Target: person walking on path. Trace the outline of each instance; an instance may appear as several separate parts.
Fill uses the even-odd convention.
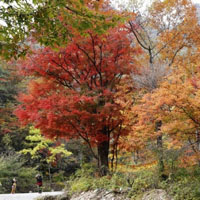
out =
[[[14,194],[16,191],[16,179],[14,178],[13,177],[12,184],[11,194]]]
[[[42,183],[43,185],[42,180],[42,176],[39,174],[37,174],[36,177],[37,183],[36,183],[38,188],[38,192],[41,193],[42,193]]]

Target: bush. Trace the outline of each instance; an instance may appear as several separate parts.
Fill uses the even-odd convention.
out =
[[[111,176],[111,175],[100,177],[97,174],[97,168],[90,164],[84,164],[81,169],[77,170],[77,172],[72,176],[71,177],[69,182],[68,180],[68,187],[67,189],[69,190],[70,194],[77,193],[79,193],[83,191],[93,190],[97,189],[114,190],[114,191],[124,189],[128,187],[127,180],[125,179],[127,179],[125,175],[121,173],[116,173]]]
[[[174,200],[183,200],[181,199],[190,200],[199,200],[200,198],[200,175],[199,171],[200,169],[195,167],[196,168],[187,169],[181,168],[174,174],[174,178],[173,182],[172,182],[165,187],[168,191],[174,198]]]
[[[69,190],[70,194],[77,193],[84,191],[87,191],[93,188],[94,175],[96,170],[96,169],[93,165],[89,164],[83,164],[80,169],[77,170],[75,174],[71,176],[69,181],[68,182],[66,189],[67,190]]]
[[[120,179],[122,178],[118,177],[120,176],[114,175],[112,177],[108,175],[109,176],[100,177],[95,179],[93,183],[93,188],[96,189],[100,189],[113,190],[117,190],[121,188],[122,188],[123,184],[121,184],[121,180]]]
[[[93,178],[89,177],[91,178],[89,178],[82,177],[74,181],[70,188],[70,194],[75,193],[79,193],[83,191],[87,191],[94,188],[92,188],[93,184]]]
[[[93,166],[89,164],[86,164],[73,175],[68,183],[68,187],[70,194],[77,193],[84,191],[99,189],[103,189],[111,191],[123,191],[131,196],[136,196],[148,190],[148,189],[155,188],[158,186],[159,176],[155,176],[156,169],[152,170],[142,170],[137,172],[131,173],[120,173],[118,172],[111,175],[109,175],[101,177],[95,176],[97,169]]]
[[[131,179],[132,184],[129,190],[128,196],[134,199],[138,196],[139,196],[145,192],[152,189],[157,189],[159,184],[159,174],[156,168],[152,168],[152,169],[141,170],[134,172],[130,175],[129,179]]]

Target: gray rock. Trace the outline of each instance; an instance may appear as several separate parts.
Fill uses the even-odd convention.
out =
[[[165,191],[161,189],[154,189],[156,190],[152,190],[147,192],[143,195],[142,200],[173,200],[173,198],[169,196],[166,192],[167,191]]]
[[[130,200],[127,198],[122,194],[113,192],[113,191],[97,190],[93,191],[90,191],[75,195],[74,194],[70,200]]]

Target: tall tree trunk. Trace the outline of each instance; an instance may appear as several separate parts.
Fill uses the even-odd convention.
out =
[[[164,172],[164,168],[163,153],[163,145],[162,134],[160,134],[157,138],[157,143],[158,153],[159,159],[158,163],[159,165],[159,172],[162,174]],[[161,126],[162,126],[162,121],[157,121],[156,124],[156,131],[159,131]]]
[[[50,186],[51,191],[52,189],[52,181],[51,168],[51,164],[49,162],[48,167],[49,178]]]
[[[110,165],[112,173],[114,172],[114,163],[115,153],[114,146],[111,152],[112,157],[111,157],[110,161]]]
[[[161,135],[157,137],[157,146],[159,153],[159,164],[158,162],[159,166],[159,170],[161,174],[162,173],[164,172],[164,168],[163,153],[163,146],[162,135]]]
[[[100,171],[101,176],[105,176],[108,172],[109,166],[108,158],[109,152],[109,140],[105,140],[107,141],[104,141],[98,144],[100,145],[97,146],[98,152],[98,163]]]
[[[199,155],[200,149],[200,131],[198,128],[196,131],[196,139],[197,151]],[[198,157],[198,164],[200,168],[200,160]]]

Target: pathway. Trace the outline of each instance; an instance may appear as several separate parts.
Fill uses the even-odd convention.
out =
[[[49,195],[53,196],[62,194],[64,192],[43,192],[42,194],[36,193],[24,193],[8,194],[0,194],[0,200],[35,200],[36,197],[40,197],[44,196]]]

